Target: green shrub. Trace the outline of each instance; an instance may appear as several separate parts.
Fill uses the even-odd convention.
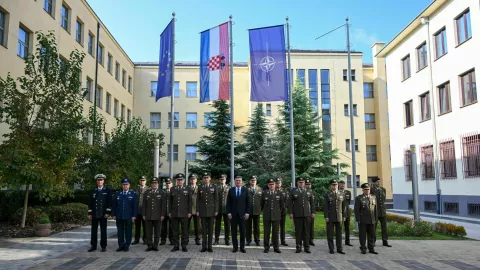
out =
[[[42,208],[49,216],[52,222],[56,223],[63,222],[68,223],[79,224],[87,221],[88,219],[87,215],[88,207],[87,205],[79,203],[66,203],[68,204],[54,206],[42,207]]]
[[[50,224],[51,222],[48,216],[46,215],[44,215],[40,218],[39,223],[40,224]]]
[[[38,209],[30,207],[28,209],[27,207],[27,212],[25,225],[28,226],[33,226],[39,222],[42,216],[46,215],[45,214],[41,209]],[[21,224],[21,221],[23,212],[23,208],[19,208],[12,216],[10,220],[11,225],[16,225],[16,226]]]
[[[424,221],[416,221],[412,223],[412,236],[425,237],[432,236],[434,227],[433,227],[432,223]]]
[[[465,228],[462,226],[457,226],[453,224],[450,224],[441,222],[437,222],[434,226],[435,226],[435,231],[439,233],[445,234],[458,237],[465,237],[467,234]]]
[[[387,213],[387,220],[388,222],[392,222],[393,221],[398,223],[403,224],[410,222],[414,219],[411,218],[402,216],[389,213]]]

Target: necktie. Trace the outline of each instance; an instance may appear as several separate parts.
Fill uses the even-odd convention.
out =
[[[237,198],[240,197],[240,190],[241,189],[237,188]]]

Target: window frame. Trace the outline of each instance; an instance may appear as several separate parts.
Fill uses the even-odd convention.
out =
[[[349,105],[348,104],[344,104],[344,116],[349,116]]]
[[[376,128],[376,123],[375,114],[373,113],[365,113],[365,129],[368,130],[375,130]],[[367,117],[368,115],[369,119],[367,121]],[[372,120],[373,117],[373,122]]]
[[[430,120],[431,120],[431,111],[430,96],[430,92],[428,91],[419,96],[420,116],[420,122],[424,122]],[[424,101],[426,102],[424,105]]]
[[[440,142],[439,147],[439,152],[440,156],[439,160],[440,170],[440,179],[456,179],[457,177],[456,159],[455,150],[455,144],[453,139],[449,139]]]
[[[342,75],[343,81],[347,81],[348,83],[348,69],[343,69],[343,71]],[[352,81],[356,81],[356,74],[355,69],[351,69],[351,79]]]
[[[158,85],[158,81],[151,81],[150,94],[151,94],[150,97],[155,97],[156,95],[156,93]],[[152,86],[155,85],[155,92],[153,91],[154,89],[153,90]]]
[[[408,102],[403,103],[404,125],[404,128],[408,128],[409,127],[414,126],[414,122],[413,105],[413,100],[406,101]],[[408,118],[406,107],[407,103],[408,104],[410,117]],[[410,122],[410,125],[408,125],[408,122]]]
[[[272,105],[271,103],[267,103],[266,106],[266,116],[272,116]]]
[[[377,145],[368,145],[367,144],[366,149],[367,162],[377,162],[378,160],[377,153]],[[373,149],[376,151],[371,151]]]
[[[132,117],[131,110],[127,108],[127,122],[128,124],[131,120],[131,115]]]
[[[194,81],[187,81],[186,84],[186,97],[189,98],[197,98],[198,96],[198,82]],[[195,84],[195,95],[191,95],[191,93],[194,91],[190,89],[189,90],[189,85],[192,85]]]
[[[121,107],[120,116],[123,121],[127,120],[125,118],[126,109],[125,111],[125,107],[126,108],[124,104],[121,104]]]
[[[93,80],[88,77],[87,76],[86,83],[86,91],[88,91],[86,97],[86,98],[88,101],[93,103],[93,85]]]
[[[114,116],[115,118],[119,118],[119,101],[116,99],[114,99],[114,111],[113,109]]]
[[[84,32],[84,24],[77,16],[75,34],[75,39],[83,48],[83,44],[84,38],[83,36]]]
[[[353,109],[353,116],[358,116],[358,108],[357,104],[352,104],[353,106],[352,105]]]
[[[422,70],[428,66],[428,54],[426,41],[423,42],[423,43],[419,45],[416,49],[417,63],[417,72]],[[423,55],[423,56],[421,55],[422,53]],[[422,61],[423,59],[423,63]]]
[[[195,112],[187,112],[186,115],[186,129],[197,129],[198,125],[198,114]],[[195,116],[195,120],[188,120],[189,116],[191,116],[193,115]]]
[[[478,95],[476,87],[476,82],[475,69],[473,68],[466,72],[460,75],[459,76],[460,82],[460,86],[461,92],[460,90],[461,98],[461,107],[464,107],[478,102]],[[470,90],[470,95],[471,99],[469,103],[465,103],[465,97],[464,80],[464,76],[468,76],[469,80]],[[472,86],[475,85],[475,87]],[[473,99],[474,96],[474,101]]]
[[[449,81],[448,81],[444,83],[438,86],[437,85],[439,108],[439,115],[443,115],[451,112],[452,110],[451,102],[450,83]],[[447,108],[444,112],[442,104],[444,99],[446,99],[446,106]]]
[[[127,91],[130,93],[132,93],[132,80],[133,80],[131,76],[128,76]]]
[[[179,127],[180,118],[179,116],[179,112],[174,112],[174,125],[174,129],[178,129]],[[172,128],[171,127],[171,112],[168,112],[168,129]],[[176,116],[177,119],[175,119]]]
[[[458,47],[464,43],[472,38],[471,23],[471,17],[469,8],[465,10],[459,15],[455,18],[456,41]],[[464,39],[462,42],[461,39],[462,29],[460,29],[461,25],[458,20],[463,20],[464,26],[463,24],[464,28],[463,30],[465,35],[464,34]],[[468,15],[468,21],[467,18],[467,13]],[[470,27],[470,32],[469,30]]]
[[[372,83],[364,83],[364,98],[374,98],[374,84]],[[371,85],[371,90],[369,89],[365,90],[365,86],[367,85]],[[365,94],[368,93],[367,95]],[[371,92],[371,97],[370,95]]]
[[[440,58],[448,53],[448,47],[446,41],[447,40],[446,33],[446,28],[444,25],[442,28],[433,34],[434,39],[435,51],[435,60],[439,59]],[[438,36],[439,37],[441,38],[442,52],[443,52],[440,56],[439,53],[439,49],[438,51],[439,45],[439,40]]]
[[[425,145],[421,147],[421,168],[422,180],[434,180],[435,178],[435,162],[433,152],[433,145]]]
[[[178,148],[179,150],[178,144],[174,144],[173,147],[173,160],[174,162],[179,160],[179,155]],[[170,161],[170,144],[168,144],[167,147],[167,161],[171,162]]]
[[[61,27],[69,33],[70,33],[70,20],[71,10],[69,6],[64,2],[63,1],[61,8]],[[63,13],[65,9],[66,17]],[[63,24],[66,23],[66,25]]]
[[[122,69],[122,87],[126,89],[126,79],[127,73],[125,69]]]
[[[106,104],[105,109],[106,113],[111,114],[111,101],[112,97],[110,93],[106,92]]]
[[[174,84],[173,90],[174,98],[180,98],[180,83],[179,81],[175,81]]]
[[[54,13],[55,6],[54,8],[55,1],[53,0],[44,0],[44,6],[43,8],[47,14],[48,14],[53,18],[54,18],[54,14],[55,12]],[[50,10],[47,10],[48,6],[47,4],[49,3],[50,5]]]
[[[97,54],[97,60],[102,67],[104,67],[104,56],[105,46],[104,48],[103,44],[99,43]]]
[[[464,178],[480,178],[480,133],[478,132],[474,132],[476,133],[462,135],[461,138],[462,161],[463,171]]]
[[[87,51],[91,56],[95,58],[94,52],[93,48],[97,46],[94,45],[95,41],[95,35],[93,33],[89,32],[88,34],[87,47]]]
[[[161,112],[151,112],[150,115],[150,129],[161,129]],[[153,119],[151,118],[154,116],[155,116],[158,115],[159,120]],[[156,127],[156,125],[158,122],[158,127]],[[153,122],[153,126],[152,124]]]
[[[109,52],[107,55],[107,72],[111,74],[112,76],[113,74],[113,57]]]
[[[98,84],[95,90],[95,93],[96,105],[98,108],[103,109],[103,88],[100,86]]]
[[[411,67],[410,54],[408,54],[401,59],[402,75],[402,82],[410,78],[411,76]],[[408,76],[406,76],[406,71],[408,71]]]
[[[5,10],[0,7],[0,45],[5,47],[6,48],[7,48],[7,44],[8,34],[7,35],[8,29],[8,21],[7,19],[9,15],[9,13]]]
[[[196,158],[197,154],[197,147],[194,145],[186,145],[185,150],[185,160],[190,161],[194,161],[198,158]],[[195,148],[195,152],[189,152],[188,150],[190,146],[190,148],[194,147]],[[194,155],[194,158],[191,157]]]
[[[30,54],[31,48],[31,40],[32,32],[22,24],[20,24],[18,30],[19,28],[19,32],[17,40],[17,56],[18,56],[23,59],[26,60]],[[20,40],[20,30],[22,30],[25,34],[25,41]],[[23,51],[25,55],[21,55],[21,49],[19,48],[23,48]]]
[[[116,60],[115,67],[115,78],[119,83],[120,81],[120,63],[117,61]]]

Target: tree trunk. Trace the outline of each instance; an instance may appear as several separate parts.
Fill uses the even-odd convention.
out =
[[[26,190],[24,202],[22,217],[21,224],[21,228],[24,228],[25,226],[26,220],[27,208],[28,204],[29,186],[31,185],[27,184],[26,186]]]

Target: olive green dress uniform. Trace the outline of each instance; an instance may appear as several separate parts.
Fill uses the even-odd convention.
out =
[[[291,191],[289,202],[288,205],[289,213],[293,214],[295,230],[296,238],[296,243],[297,253],[301,252],[302,244],[306,252],[310,254],[310,247],[309,243],[310,237],[309,235],[310,231],[310,220],[311,215],[315,213],[313,201],[313,197],[312,193],[304,189],[297,188]]]
[[[351,212],[350,205],[352,197],[351,192],[351,191],[344,189],[346,190],[341,190],[344,192],[345,196],[345,220],[343,226],[344,226],[345,236],[345,245],[350,245],[350,220]]]
[[[256,244],[258,247],[260,244],[260,222],[261,208],[262,192],[263,192],[261,187],[258,186],[254,187],[248,187],[249,194],[251,198],[250,203],[250,212],[249,219],[245,222],[247,222],[246,231],[246,241],[249,246],[252,241],[252,228],[253,230],[253,237]]]
[[[143,231],[142,238],[143,242],[146,243],[146,224],[144,219],[143,218],[142,214],[143,210],[142,209],[143,203],[143,199],[145,192],[150,188],[146,186],[143,187],[139,186],[134,190],[137,194],[139,202],[138,211],[138,213],[135,222],[135,242],[131,244],[135,244],[139,242],[140,237],[141,227],[143,227]],[[143,176],[139,179],[144,179],[145,177]]]
[[[284,200],[284,205],[281,209],[281,213],[280,228],[280,236],[281,244],[285,246],[288,246],[285,239],[285,222],[287,213],[287,209],[289,194],[285,189],[275,189],[281,193]],[[278,179],[277,182],[279,181]]]
[[[188,215],[191,214],[191,210],[192,198],[190,190],[184,186],[176,186],[171,189],[170,193],[169,206],[170,208],[168,212],[172,220],[172,237],[174,248],[179,248],[180,243],[183,249],[187,248],[189,235],[188,226]],[[178,174],[174,177],[177,179],[186,177],[182,174]],[[181,244],[179,241],[179,224],[181,227],[180,231],[181,235]]]
[[[195,240],[196,244],[199,244],[200,238],[200,233],[201,229],[200,224],[200,218],[195,215],[196,211],[197,203],[197,196],[199,187],[198,185],[194,186],[189,186],[190,191],[192,194],[192,215],[188,220],[188,227],[190,230],[192,218],[193,219],[194,229]],[[189,178],[193,176],[191,175],[190,174]]]
[[[375,224],[375,232],[378,224],[378,221],[380,221],[381,225],[382,244],[385,246],[389,246],[388,241],[387,223],[386,214],[386,208],[385,204],[386,198],[386,189],[382,187],[372,187],[371,192],[371,194],[375,195],[377,201],[378,219],[376,223]],[[376,182],[380,179],[376,178],[378,179],[373,180],[373,182]],[[375,236],[375,242],[376,240],[376,234]]]
[[[170,244],[173,244],[172,235],[173,235],[171,219],[169,215],[168,215],[170,207],[170,197],[171,187],[170,189],[166,189],[164,190],[166,198],[166,206],[167,212],[166,216],[165,216],[161,226],[161,242],[160,246],[166,244],[167,235],[169,240]],[[166,183],[171,183],[171,179],[167,178],[165,182]]]
[[[345,196],[344,192],[337,190],[337,192],[330,191],[325,194],[324,201],[324,219],[328,218],[329,220],[327,223],[327,236],[328,246],[331,254],[335,249],[333,241],[335,229],[336,247],[338,252],[341,253],[343,252],[342,245],[342,226],[343,220],[345,216]],[[334,180],[330,183],[336,183],[338,184],[336,180]]]
[[[280,221],[282,217],[282,209],[285,207],[283,194],[277,190],[272,191],[268,190],[265,190],[262,195],[261,206],[263,213],[264,237],[264,247],[266,252],[268,252],[270,245],[270,235],[272,232],[272,239],[274,250],[279,253],[279,229]],[[273,179],[271,182],[273,183]]]
[[[313,243],[314,237],[314,231],[315,221],[315,217],[311,217],[310,220],[310,226],[309,241],[309,245],[314,246],[315,246],[314,241]],[[305,189],[311,192],[312,192],[313,198],[313,204],[315,208],[316,202],[317,204],[318,197],[315,191],[312,190],[314,189],[308,188]],[[306,180],[306,183],[311,183],[310,180]]]
[[[157,250],[159,244],[161,227],[162,222],[160,217],[165,217],[167,211],[166,206],[166,193],[162,190],[158,189],[154,190],[150,189],[145,192],[143,199],[142,215],[145,219],[146,226],[146,242],[149,249]],[[158,181],[155,178],[152,182]]]
[[[215,213],[217,213],[218,209],[219,202],[218,198],[217,187],[212,184],[204,184],[199,188],[199,192],[197,196],[197,206],[196,212],[200,214],[202,225],[202,249],[203,251],[206,247],[210,253],[212,251],[213,237],[213,227],[215,219]],[[204,176],[210,176],[210,174],[204,174]],[[208,238],[208,244],[206,243]]]
[[[227,246],[229,244],[230,234],[230,221],[227,214],[226,207],[228,192],[230,188],[230,186],[226,184],[222,185],[218,185],[217,188],[219,203],[218,214],[216,218],[215,227],[215,243],[218,243],[220,236],[220,235],[222,220],[223,219],[224,224],[225,242]]]
[[[368,249],[370,252],[374,252],[375,244],[374,238],[375,236],[375,224],[377,220],[378,213],[377,208],[377,204],[375,195],[370,194],[369,196],[362,194],[356,197],[354,209],[355,213],[355,218],[356,222],[360,222],[359,225],[359,234],[360,248],[364,254],[367,248],[365,244],[368,238]],[[363,184],[362,188],[368,187],[368,184]]]

